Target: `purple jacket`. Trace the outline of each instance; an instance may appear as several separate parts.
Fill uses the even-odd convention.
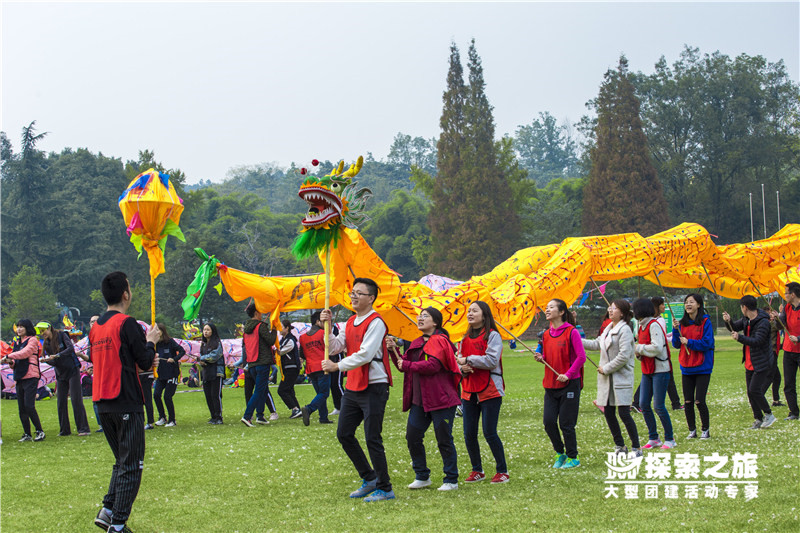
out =
[[[403,395],[403,412],[408,411],[412,403],[412,381],[414,373],[419,377],[422,397],[422,406],[425,412],[433,411],[456,406],[461,404],[458,388],[460,377],[455,358],[454,347],[447,337],[438,334],[432,336],[426,343],[423,337],[415,339],[403,356],[402,370],[404,374]]]

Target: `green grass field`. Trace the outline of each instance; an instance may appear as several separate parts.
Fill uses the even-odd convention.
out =
[[[542,426],[542,367],[528,355],[507,350],[504,358],[507,392],[498,429],[506,450],[511,481],[505,485],[461,484],[457,491],[442,494],[434,489],[441,483],[441,464],[431,431],[426,441],[434,488],[411,492],[406,487],[414,478],[404,437],[406,416],[400,411],[401,387],[393,387],[382,432],[397,500],[368,504],[347,497],[361,482],[336,440],[336,425],[319,425],[313,416],[311,427],[303,427],[301,420],[290,420],[273,387],[281,418],[268,426],[246,427],[238,421],[245,407],[242,389],[224,389],[225,426],[206,425],[208,415],[202,391],[183,392],[175,396],[178,426],[148,431],[144,478],[128,524],[135,532],[208,531],[536,531],[800,531],[800,460],[798,454],[800,423],[782,421],[788,413],[786,406],[774,409],[779,421],[770,429],[751,431],[752,415],[747,402],[739,345],[722,336],[709,392],[712,439],[687,441],[683,412],[671,411],[678,447],[670,453],[728,454],[749,452],[758,454],[759,497],[746,502],[742,493],[732,500],[721,491],[718,499],[704,498],[702,487],[698,499],[677,498],[637,499],[605,499],[606,453],[614,448],[603,416],[591,405],[596,387],[594,369],[588,362],[577,432],[582,467],[571,470],[551,470],[553,452]],[[97,531],[92,522],[106,490],[113,458],[103,435],[59,437],[55,399],[36,403],[48,437],[42,443],[17,443],[22,432],[15,401],[0,401],[3,425],[0,480],[1,531]],[[471,469],[463,443],[461,423],[457,420],[454,431],[462,480]],[[309,385],[297,387],[300,403],[309,402],[314,393]],[[493,459],[481,438],[485,471],[493,473]],[[646,428],[641,415],[635,415],[641,437],[646,441]],[[93,430],[97,428],[89,401],[85,401]]]

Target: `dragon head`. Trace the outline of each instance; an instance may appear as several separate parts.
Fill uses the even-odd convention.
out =
[[[298,192],[299,197],[306,201],[309,206],[307,213],[301,221],[303,228],[293,247],[293,252],[298,259],[309,257],[330,243],[336,244],[341,226],[355,228],[367,218],[365,212],[366,201],[373,195],[369,188],[359,188],[357,183],[352,181],[363,166],[363,157],[359,156],[358,160],[345,171],[343,161],[327,175],[320,177],[311,175],[304,181]]]

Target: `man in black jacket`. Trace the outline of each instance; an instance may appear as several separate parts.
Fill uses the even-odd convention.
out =
[[[772,413],[765,394],[771,382],[773,357],[770,342],[770,318],[766,312],[757,308],[757,299],[751,295],[745,295],[740,300],[740,306],[743,318],[731,323],[730,315],[726,312],[722,313],[726,326],[731,332],[732,338],[743,345],[743,356],[742,361],[745,365],[746,371],[746,380],[748,397],[755,419],[751,429],[767,428],[775,422],[776,418]]]

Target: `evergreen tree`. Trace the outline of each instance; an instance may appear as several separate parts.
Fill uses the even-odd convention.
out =
[[[482,65],[473,40],[468,52],[469,85],[464,87],[458,49],[451,44],[450,69],[448,73],[448,88],[444,96],[445,104],[441,121],[442,132],[438,148],[438,175],[435,182],[430,220],[432,249],[430,266],[436,272],[463,278],[487,271],[512,253],[517,240],[519,224],[513,206],[513,195],[505,174],[498,160],[502,149],[502,143],[494,143],[495,125],[492,113],[493,109],[486,96]]]
[[[669,218],[661,184],[651,160],[647,139],[644,133],[640,116],[640,103],[634,93],[634,87],[629,78],[627,59],[621,55],[618,68],[607,72],[595,103],[598,115],[595,131],[595,142],[590,151],[591,168],[588,181],[584,190],[582,226],[585,235],[636,232],[646,236],[669,228]]]

